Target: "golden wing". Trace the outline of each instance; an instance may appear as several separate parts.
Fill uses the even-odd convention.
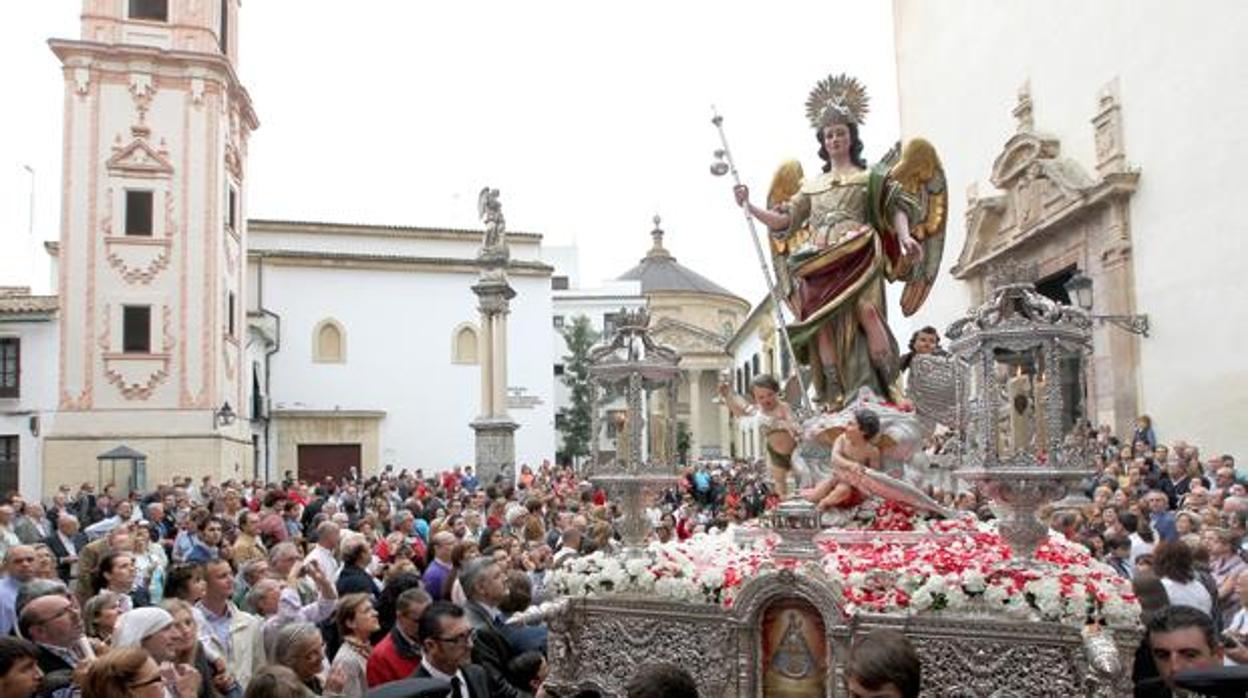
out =
[[[768,238],[778,286],[781,296],[787,299],[791,296],[792,282],[788,270],[787,258],[790,253],[802,245],[809,236],[808,230],[804,228],[791,236],[778,234],[786,231],[769,231]],[[775,210],[787,206],[790,198],[800,190],[804,180],[804,172],[799,160],[787,160],[780,165],[773,176],[767,198],[767,209]]]
[[[939,157],[931,143],[920,137],[906,142],[899,160],[889,171],[889,178],[898,183],[906,193],[917,202],[920,213],[917,221],[911,221],[911,234],[923,247],[923,261],[909,272],[901,298],[901,307],[905,316],[913,315],[922,305],[936,281],[943,252],[948,211],[948,195],[945,175]]]

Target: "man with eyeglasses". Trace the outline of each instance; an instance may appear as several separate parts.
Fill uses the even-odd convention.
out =
[[[418,635],[424,651],[420,667],[413,673],[413,678],[434,678],[447,682],[451,688],[448,698],[522,698],[530,695],[515,688],[500,677],[471,662],[475,631],[470,624],[463,609],[450,602],[436,600],[422,613],[418,626]],[[543,698],[545,694],[540,688],[536,698]]]
[[[68,675],[82,662],[94,660],[94,653],[83,638],[83,625],[78,604],[65,595],[56,594],[35,598],[24,607],[19,618],[19,630],[22,635],[35,643],[39,648],[37,662],[44,674],[49,676],[56,672]]]

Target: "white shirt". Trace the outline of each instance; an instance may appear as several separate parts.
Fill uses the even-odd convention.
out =
[[[1161,581],[1171,605],[1181,605],[1196,608],[1211,615],[1213,605],[1211,596],[1205,586],[1197,578],[1185,584],[1168,578],[1162,577]]]
[[[422,659],[422,667],[428,672],[431,677],[445,681],[449,683],[453,678],[459,678],[460,690],[459,695],[449,694],[451,698],[469,698],[469,689],[465,678],[461,670],[457,670],[453,676],[444,673],[431,665],[427,659]]]
[[[313,549],[305,558],[305,563],[309,561],[315,561],[319,567],[325,574],[328,580],[332,583],[336,582],[341,569],[341,565],[336,559],[333,553],[323,546],[318,544]]]
[[[1226,627],[1226,631],[1235,633],[1242,637],[1248,636],[1248,609],[1242,608],[1233,616],[1231,623]],[[1239,666],[1241,665],[1228,657],[1224,657],[1224,666]]]

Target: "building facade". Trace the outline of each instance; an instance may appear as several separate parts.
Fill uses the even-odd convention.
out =
[[[894,0],[902,137],[923,136],[938,146],[952,191],[944,267],[962,280],[940,279],[917,322],[944,327],[982,296],[987,270],[1007,259],[1036,266],[1042,290],[1061,299],[1064,279],[1077,272],[1092,281],[1092,311],[1099,315],[1147,315],[1149,336],[1137,336],[1109,322],[1096,326],[1093,360],[1085,379],[1088,418],[1128,435],[1135,414],[1150,414],[1161,441],[1184,439],[1202,446],[1204,454],[1243,453],[1248,445],[1242,422],[1248,411],[1248,374],[1238,364],[1242,317],[1248,305],[1238,266],[1246,250],[1235,205],[1238,166],[1248,155],[1248,137],[1241,126],[1248,113],[1248,93],[1227,88],[1248,78],[1239,29],[1248,23],[1248,6],[1231,0],[1206,3],[1197,8],[1162,2],[1056,0],[1040,4],[964,2],[955,11],[942,3]]]
[[[564,381],[566,363],[570,353],[564,333],[578,317],[584,316],[600,342],[610,340],[609,331],[614,328],[614,319],[623,311],[634,311],[647,305],[638,280],[612,280],[593,286],[583,284],[579,271],[576,247],[544,248],[542,257],[555,267],[552,278],[552,309],[554,400],[557,445],[556,452],[564,449],[562,434],[562,411],[571,406],[571,391]],[[602,421],[606,427],[597,436],[599,453],[615,453],[617,446],[614,426],[617,422],[608,415]],[[619,398],[601,408],[607,412],[623,409],[625,400]]]
[[[725,457],[729,455],[731,440],[728,410],[715,399],[720,374],[732,371],[732,359],[727,350],[727,343],[751,309],[748,302],[694,271],[680,264],[663,245],[664,232],[656,215],[651,248],[635,267],[621,275],[619,280],[639,281],[651,315],[651,336],[657,341],[677,349],[681,357],[682,378],[677,397],[677,419],[687,429],[690,457]]]
[[[44,440],[44,486],[89,479],[98,455],[123,444],[146,454],[149,479],[162,482],[176,474],[227,477],[250,472],[252,448],[243,423],[227,419],[245,400],[247,382],[243,379],[245,206],[244,187],[248,138],[259,125],[248,95],[237,77],[237,0],[214,3],[136,2],[85,0],[79,40],[51,39],[50,46],[62,63],[65,88],[62,201],[58,283],[59,313],[58,416]]]
[[[481,374],[478,359],[484,341],[472,288],[479,278],[476,254],[481,242],[481,232],[427,228],[255,220],[249,223],[248,271],[250,334],[249,360],[254,397],[250,415],[259,455],[258,477],[280,478],[288,472],[309,479],[348,474],[353,469],[366,476],[388,466],[433,472],[474,462],[474,440],[469,424],[479,415]],[[507,277],[515,292],[508,320],[508,412],[519,427],[515,434],[517,463],[537,464],[554,455],[554,404],[551,267],[540,259],[540,234],[507,233],[511,254]]]
[[[0,492],[20,491],[26,497],[38,496],[42,490],[43,433],[50,428],[56,415],[57,399],[57,353],[59,329],[56,297],[31,295],[28,288],[0,287]]]

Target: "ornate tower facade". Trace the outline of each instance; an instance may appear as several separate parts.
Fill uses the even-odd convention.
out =
[[[249,382],[245,365],[245,170],[248,138],[259,123],[236,73],[238,0],[83,0],[80,40],[51,39],[50,46],[62,63],[65,88],[59,284],[60,303],[59,412],[45,439],[44,492],[66,483],[123,481],[122,475],[99,475],[97,456],[123,443],[147,456],[145,481],[153,484],[176,475],[251,476],[252,451],[244,410]]]

